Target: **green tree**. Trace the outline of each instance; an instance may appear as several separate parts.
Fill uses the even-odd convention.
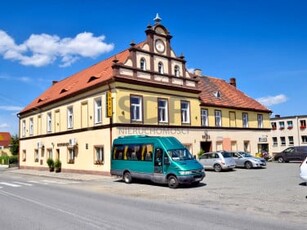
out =
[[[10,146],[10,150],[11,154],[15,156],[18,155],[19,151],[19,137],[17,135],[13,135],[11,138]]]

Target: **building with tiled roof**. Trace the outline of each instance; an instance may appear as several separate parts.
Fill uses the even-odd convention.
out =
[[[9,132],[0,132],[0,156],[3,155],[8,155],[12,154],[10,152],[9,146],[10,147],[11,140],[11,136]]]
[[[156,20],[154,25],[148,25],[145,31],[146,37],[145,41],[137,44],[133,43],[125,50],[111,57],[53,84],[44,92],[31,102],[19,113],[20,123],[20,168],[28,168],[47,169],[47,158],[60,159],[62,163],[62,171],[109,174],[112,142],[116,137],[126,135],[145,135],[176,136],[195,156],[201,151],[219,150],[223,149],[234,150],[239,149],[255,153],[260,150],[268,148],[267,134],[270,130],[269,116],[272,112],[236,88],[236,81],[233,77],[229,83],[224,80],[206,76],[202,76],[198,70],[193,73],[187,72],[185,56],[177,56],[171,46],[172,37],[167,29],[161,24],[160,20]]]
[[[11,140],[11,136],[9,132],[0,132],[0,147],[4,148],[8,148],[10,144]]]

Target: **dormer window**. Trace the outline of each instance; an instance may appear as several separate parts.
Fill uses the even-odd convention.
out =
[[[215,93],[214,91],[214,96],[219,99],[221,96],[221,95],[220,91],[216,91]]]
[[[158,64],[158,71],[160,74],[164,74],[164,69],[163,64],[164,63],[160,62]]]
[[[144,70],[145,72],[146,68],[146,62],[145,58],[141,58],[140,62],[140,66],[141,70]]]
[[[177,64],[174,68],[174,73],[176,77],[179,77],[180,75],[180,70],[178,65]]]

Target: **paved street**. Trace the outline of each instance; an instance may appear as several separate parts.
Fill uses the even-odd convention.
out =
[[[158,205],[155,210],[163,213],[163,205],[167,205],[164,209],[175,209],[169,217],[174,218],[175,213],[181,217],[177,212],[184,211],[189,219],[196,222],[194,226],[205,224],[218,229],[300,229],[307,218],[307,188],[298,176],[298,163],[281,164],[275,163],[269,163],[265,169],[236,169],[231,172],[218,173],[211,171],[207,171],[207,176],[201,185],[197,187],[182,187],[176,190],[170,189],[166,186],[156,185],[149,182],[136,182],[128,185],[116,178],[91,175],[68,174],[37,171],[15,170],[9,169],[0,171],[0,202],[2,203],[11,199],[16,200],[16,196],[26,196],[19,200],[35,199],[38,191],[42,196],[50,197],[49,192],[43,195],[47,191],[59,192],[60,197],[51,199],[59,200],[57,203],[62,211],[62,206],[76,205],[87,197],[95,196],[102,207],[97,207],[97,212],[104,213],[105,199],[118,203],[132,202],[130,210],[142,210],[142,217],[145,222],[150,222],[149,216],[153,215],[162,220],[166,227],[165,213],[161,216],[157,213],[145,213],[153,205]],[[77,198],[70,200],[63,200],[62,196],[66,197],[69,194],[80,194]],[[127,208],[117,207],[119,210],[108,211],[116,216],[118,211],[123,215],[120,210]],[[225,225],[217,226],[221,219],[226,219]],[[126,229],[131,229],[134,225],[132,221]],[[182,226],[192,229],[197,229],[187,224]],[[50,205],[46,199],[44,205]],[[20,205],[14,201],[14,205],[18,207]],[[64,203],[60,206],[61,199]],[[75,201],[76,204],[68,204]],[[216,219],[211,217],[217,215]],[[151,226],[160,227],[155,224]],[[113,198],[109,197],[112,193]],[[235,225],[237,228],[230,227]],[[146,205],[142,206],[144,201]],[[237,221],[236,225],[232,224]]]

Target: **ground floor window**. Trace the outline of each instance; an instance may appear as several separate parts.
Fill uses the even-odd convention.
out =
[[[246,152],[250,152],[250,141],[244,141],[244,151]]]
[[[68,163],[70,164],[74,164],[75,156],[75,149],[73,148],[68,148]]]
[[[47,152],[48,158],[53,159],[53,153],[51,148],[50,148],[46,150],[48,151]]]
[[[37,162],[39,161],[39,153],[38,149],[35,149],[34,152],[34,161]]]
[[[22,161],[25,162],[26,160],[26,150],[23,150],[22,153]]]
[[[95,146],[94,158],[94,162],[95,164],[99,164],[100,165],[104,163],[104,150],[103,146]]]

